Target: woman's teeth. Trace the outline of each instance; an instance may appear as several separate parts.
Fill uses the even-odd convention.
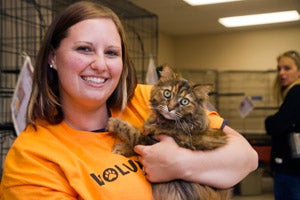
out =
[[[102,83],[106,80],[105,79],[97,77],[83,77],[82,76],[83,80],[93,83],[97,84]]]

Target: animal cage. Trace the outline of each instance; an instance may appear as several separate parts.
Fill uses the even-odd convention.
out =
[[[13,94],[24,59],[24,55],[28,55],[31,59],[31,62],[34,64],[39,47],[46,30],[53,18],[63,9],[77,0],[54,0],[50,1],[40,0],[0,0],[0,93],[0,161],[1,171],[7,151],[16,137],[12,121],[10,106]],[[129,53],[138,73],[138,81],[143,82],[150,57],[157,61],[158,31],[158,17],[155,15],[137,6],[126,0],[116,0],[112,1],[106,0],[99,0],[97,1],[109,7],[117,13],[123,23],[127,37]]]

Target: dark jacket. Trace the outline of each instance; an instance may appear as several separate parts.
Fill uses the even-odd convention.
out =
[[[265,126],[267,134],[271,135],[272,139],[272,146],[271,159],[272,169],[275,171],[287,174],[300,176],[300,159],[291,159],[291,153],[288,139],[289,133],[293,131],[300,132],[300,85],[294,85],[288,92],[284,100],[277,113],[273,115],[266,118],[265,122]],[[276,158],[277,162],[274,162]]]

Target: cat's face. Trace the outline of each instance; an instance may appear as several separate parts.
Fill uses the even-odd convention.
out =
[[[168,80],[160,81],[153,87],[151,100],[150,100],[153,111],[154,110],[162,115],[167,119],[172,120],[179,120],[185,118],[185,119],[192,118],[194,113],[205,112],[204,107],[204,103],[208,96],[207,94],[209,89],[205,86],[196,85],[192,85],[187,81],[183,79],[177,78],[173,78]]]

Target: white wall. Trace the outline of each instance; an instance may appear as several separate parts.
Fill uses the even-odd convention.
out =
[[[161,32],[159,32],[158,45],[158,63],[156,64],[161,65],[167,63],[173,66],[175,66],[175,46],[174,39],[171,37]]]
[[[270,29],[253,31],[249,31],[229,33],[198,35],[192,35],[172,37],[160,32],[159,36],[158,65],[165,63],[169,63],[176,68],[201,69],[235,70],[263,70],[274,69],[276,66],[276,56],[287,50],[295,50],[300,51],[300,27],[287,27],[280,29]]]

